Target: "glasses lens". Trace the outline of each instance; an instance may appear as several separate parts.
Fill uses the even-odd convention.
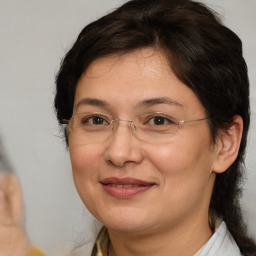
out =
[[[174,136],[178,129],[178,120],[171,115],[157,112],[158,113],[144,113],[136,116],[133,121],[130,120],[114,119],[110,116],[106,114],[100,113],[92,113],[86,112],[84,113],[78,113],[73,116],[69,124],[70,128],[69,131],[70,131],[69,135],[73,138],[80,143],[94,143],[101,142],[110,138],[115,131],[121,126],[127,127],[127,123],[138,139],[147,141],[152,142],[164,141],[173,136]]]
[[[176,118],[168,114],[161,113],[157,112],[158,113],[145,113],[137,116],[136,120],[136,124],[135,124],[137,128],[136,133],[137,137],[141,139],[141,140],[150,141],[164,141],[173,136],[174,136],[178,129],[178,122]]]
[[[70,124],[70,136],[76,140],[82,143],[100,142],[112,135],[112,127],[111,120],[112,120],[111,116],[105,115],[107,114],[97,113],[92,113],[87,112],[83,113],[76,113],[72,118]]]

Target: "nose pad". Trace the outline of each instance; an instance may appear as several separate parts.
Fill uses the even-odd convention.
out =
[[[136,127],[132,121],[130,124],[130,126],[133,132],[135,132],[136,131]]]

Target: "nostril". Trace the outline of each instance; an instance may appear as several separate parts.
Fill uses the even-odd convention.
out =
[[[108,161],[107,159],[107,164],[111,166],[119,167],[120,168],[125,166],[126,162],[126,161],[119,160],[115,159],[109,159]]]

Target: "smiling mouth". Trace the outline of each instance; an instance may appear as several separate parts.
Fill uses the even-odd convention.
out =
[[[134,196],[142,193],[147,191],[157,184],[131,178],[123,178],[121,179],[113,177],[112,177],[104,179],[99,183],[101,183],[103,187],[105,192],[106,192],[110,195],[116,198],[122,199],[126,199],[134,197]]]
[[[112,187],[121,188],[127,188],[138,187],[138,185],[127,184],[127,185],[113,184],[104,184]]]

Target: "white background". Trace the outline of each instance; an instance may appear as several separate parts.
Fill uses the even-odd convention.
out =
[[[46,251],[48,255],[52,255],[61,249],[74,246],[74,242],[79,240],[80,231],[85,230],[85,240],[92,239],[91,232],[91,218],[82,205],[76,193],[73,183],[68,154],[62,141],[53,110],[54,84],[55,75],[58,69],[61,58],[74,41],[79,32],[88,22],[92,21],[125,1],[119,0],[73,0],[0,0],[0,133],[7,152],[22,185],[25,205],[25,222],[28,233],[31,240]],[[256,0],[208,0],[209,5],[222,15],[224,23],[237,33],[244,43],[244,53],[249,69],[251,89],[252,124],[249,139],[248,152],[246,161],[248,172],[242,204],[244,211],[245,218],[249,223],[250,232],[256,237],[256,206],[255,202],[256,194],[256,82]]]

